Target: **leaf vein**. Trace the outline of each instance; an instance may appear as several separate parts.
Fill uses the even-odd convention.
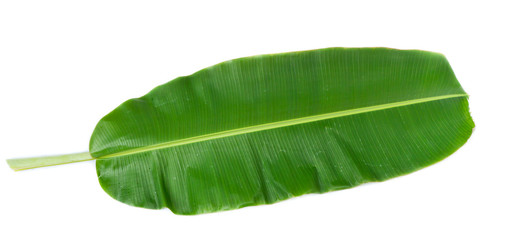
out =
[[[450,94],[448,95],[444,95],[403,101],[378,105],[359,108],[354,109],[350,109],[334,112],[281,121],[252,126],[243,128],[234,129],[182,139],[175,140],[158,144],[132,149],[102,156],[97,158],[97,160],[101,160],[115,157],[119,157],[129,155],[156,150],[205,141],[238,135],[284,127],[301,124],[330,119],[363,113],[383,110],[398,107],[406,106],[421,103],[459,97],[467,97],[467,94]]]

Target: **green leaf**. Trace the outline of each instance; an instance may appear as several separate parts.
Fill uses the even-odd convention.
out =
[[[100,121],[95,129],[90,142],[90,155],[97,160],[97,173],[102,188],[115,199],[134,206],[156,209],[167,207],[177,214],[197,214],[271,203],[308,193],[319,193],[348,188],[367,182],[380,181],[412,172],[444,159],[464,144],[471,135],[474,124],[469,113],[467,97],[444,56],[436,53],[414,50],[399,50],[383,48],[330,48],[317,50],[248,57],[224,62],[157,87],[143,97],[126,101]]]

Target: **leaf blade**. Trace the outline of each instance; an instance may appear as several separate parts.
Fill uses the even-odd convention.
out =
[[[150,208],[167,207],[180,214],[193,214],[238,208],[244,206],[270,203],[307,193],[327,191],[351,187],[367,181],[379,181],[410,172],[440,160],[454,151],[466,141],[473,127],[465,95],[443,55],[418,51],[401,51],[389,49],[324,49],[313,51],[243,58],[220,64],[160,86],[141,98],[128,101],[101,120],[92,137],[90,149],[93,156],[106,160],[97,161],[97,171],[101,185],[114,198],[132,205]],[[329,119],[272,129],[267,129],[203,141],[140,152],[133,150],[225,131],[245,126],[258,126],[288,120],[357,109],[428,98],[434,100]],[[344,132],[358,142],[369,142],[370,155],[348,139],[339,137]],[[360,137],[346,127],[369,134],[372,130],[381,133]],[[422,138],[443,142],[443,148]],[[405,147],[411,141],[426,145]],[[436,133],[416,131],[433,129]],[[419,134],[403,140],[413,132]],[[421,115],[433,121],[422,121]],[[372,148],[373,144],[386,147]],[[420,161],[416,161],[418,155],[423,156]],[[396,134],[392,126],[398,130],[400,135]],[[449,95],[454,97],[437,99]],[[369,119],[363,116],[376,116]],[[384,168],[381,162],[388,163]],[[402,113],[395,112],[404,109]]]

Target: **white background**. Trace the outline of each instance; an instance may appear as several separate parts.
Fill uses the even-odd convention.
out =
[[[514,96],[515,68],[514,7],[507,1],[428,1],[424,3],[389,1],[251,1],[171,1],[165,2],[143,1],[18,1],[0,3],[0,208],[0,239],[179,239],[192,238],[215,239],[456,239],[515,239],[515,165]],[[127,99],[141,96],[159,84],[229,59],[259,54],[337,47],[370,47],[381,46],[405,49],[421,49],[445,53],[460,82],[470,96],[471,112],[477,126],[468,143],[446,160],[417,172],[381,183],[366,184],[352,189],[323,194],[308,195],[270,205],[196,216],[178,216],[167,210],[148,210],[128,206],[109,197],[97,183],[94,161],[16,172],[10,170],[3,160],[8,158],[69,153],[87,151],[90,134],[99,119]]]

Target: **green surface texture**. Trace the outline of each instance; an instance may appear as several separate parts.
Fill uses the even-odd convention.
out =
[[[175,213],[188,215],[234,209],[252,205],[267,204],[309,193],[319,193],[348,188],[367,182],[380,181],[409,173],[444,159],[464,144],[471,135],[474,124],[469,113],[467,98],[444,55],[416,50],[399,50],[383,48],[329,48],[317,50],[256,56],[227,61],[159,86],[144,96],[126,101],[100,121],[95,129],[90,142],[90,154],[97,159],[97,172],[100,183],[104,190],[115,199],[134,206],[156,209],[167,207]]]

